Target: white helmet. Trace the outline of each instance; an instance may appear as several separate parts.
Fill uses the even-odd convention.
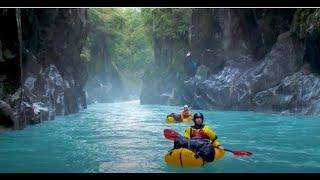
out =
[[[188,108],[188,105],[184,105],[184,108]]]

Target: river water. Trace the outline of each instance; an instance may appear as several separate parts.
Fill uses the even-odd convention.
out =
[[[140,105],[139,101],[129,101],[127,102],[89,104],[87,109],[83,110],[76,114],[58,117],[54,120],[28,127],[22,131],[6,132],[0,132],[0,172],[124,172],[136,173],[189,172],[206,172],[210,173],[223,172],[320,172],[320,117],[288,116],[276,114],[228,111],[199,111],[205,114],[205,123],[215,130],[221,143],[225,148],[233,150],[246,150],[252,152],[252,156],[235,157],[232,153],[226,152],[224,157],[218,161],[208,164],[204,167],[198,168],[180,168],[167,165],[164,160],[164,156],[173,146],[173,142],[164,138],[163,133],[164,128],[170,128],[182,133],[192,123],[166,124],[165,119],[166,115],[172,112],[179,112],[182,107],[155,105]],[[200,110],[191,110],[195,112]]]

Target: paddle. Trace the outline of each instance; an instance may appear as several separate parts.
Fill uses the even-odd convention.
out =
[[[182,136],[179,133],[171,129],[165,129],[164,131],[164,135],[167,139],[171,140],[175,140],[176,138]],[[224,149],[224,151],[227,151],[232,153],[236,156],[248,156],[252,155],[252,153],[248,151],[237,150],[233,150],[232,152],[232,150]],[[215,148],[217,148],[216,146]]]

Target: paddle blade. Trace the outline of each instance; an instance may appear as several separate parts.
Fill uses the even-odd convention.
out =
[[[173,130],[169,129],[165,129],[164,131],[164,135],[167,139],[174,140],[181,135],[177,132]]]
[[[247,151],[232,151],[234,155],[239,156],[248,156],[252,155],[252,153]]]

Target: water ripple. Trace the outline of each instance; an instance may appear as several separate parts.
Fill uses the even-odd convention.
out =
[[[320,127],[314,117],[292,116],[247,112],[225,111],[202,111],[205,116],[205,123],[214,129],[225,148],[236,150],[247,150],[253,152],[254,156],[244,157],[237,157],[230,153],[226,153],[225,157],[218,161],[201,168],[180,168],[169,166],[164,162],[164,156],[173,146],[172,142],[163,137],[163,129],[171,128],[182,133],[190,124],[166,124],[164,120],[166,114],[173,112],[179,112],[182,108],[173,106],[140,105],[138,100],[128,102],[94,104],[76,114],[60,117],[55,120],[29,127],[22,131],[0,133],[0,172],[134,172],[166,172],[170,173],[179,172],[309,172],[320,172],[320,135],[319,137]]]

